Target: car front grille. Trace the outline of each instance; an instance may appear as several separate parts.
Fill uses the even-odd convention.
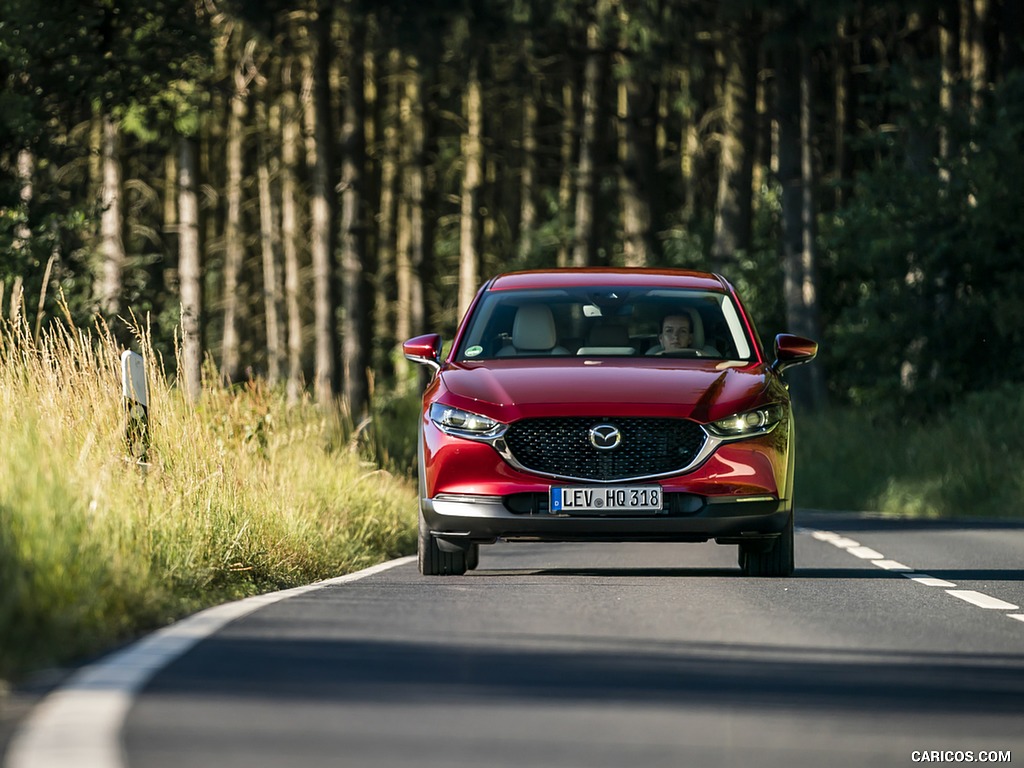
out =
[[[686,468],[699,453],[708,436],[697,423],[684,419],[650,418],[574,417],[560,418],[526,419],[511,423],[505,435],[505,442],[516,463],[528,470],[567,478],[605,482],[672,473]],[[609,425],[618,429],[621,436],[620,444],[609,450],[601,450],[593,445],[590,436],[591,430],[600,425]]]

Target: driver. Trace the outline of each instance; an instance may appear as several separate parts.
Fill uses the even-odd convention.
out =
[[[679,351],[691,348],[692,338],[691,318],[685,314],[672,314],[664,317],[661,326],[661,331],[658,337],[659,341],[663,348],[663,353]]]

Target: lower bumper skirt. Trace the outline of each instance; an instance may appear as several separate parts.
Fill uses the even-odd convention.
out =
[[[728,544],[775,538],[786,526],[792,511],[790,501],[767,496],[743,497],[719,497],[679,506],[686,509],[683,513],[574,515],[539,513],[518,513],[510,511],[502,497],[447,495],[433,499],[421,499],[421,511],[427,526],[437,539],[458,546],[467,546],[472,543],[491,543],[499,539],[513,541],[662,541],[699,542],[714,539],[720,543]]]

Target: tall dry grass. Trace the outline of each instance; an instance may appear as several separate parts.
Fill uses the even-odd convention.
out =
[[[44,665],[61,664],[99,651],[210,604],[344,573],[415,549],[415,492],[410,482],[376,469],[349,447],[338,415],[325,416],[309,402],[289,407],[281,394],[258,382],[229,389],[207,375],[200,405],[189,406],[152,356],[144,328],[135,332],[146,363],[150,400],[151,444],[144,465],[129,457],[125,439],[125,415],[121,398],[119,348],[107,328],[77,329],[67,319],[36,336],[24,323],[0,323],[0,678],[17,678]]]

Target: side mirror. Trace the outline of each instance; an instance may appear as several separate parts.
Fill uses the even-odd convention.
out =
[[[775,339],[775,360],[771,366],[772,370],[779,373],[790,367],[811,361],[817,354],[818,346],[816,342],[802,337],[789,334],[778,334]]]
[[[438,372],[441,367],[440,358],[442,347],[442,342],[440,334],[427,334],[407,340],[403,343],[402,348],[404,357],[413,362],[426,365]]]

